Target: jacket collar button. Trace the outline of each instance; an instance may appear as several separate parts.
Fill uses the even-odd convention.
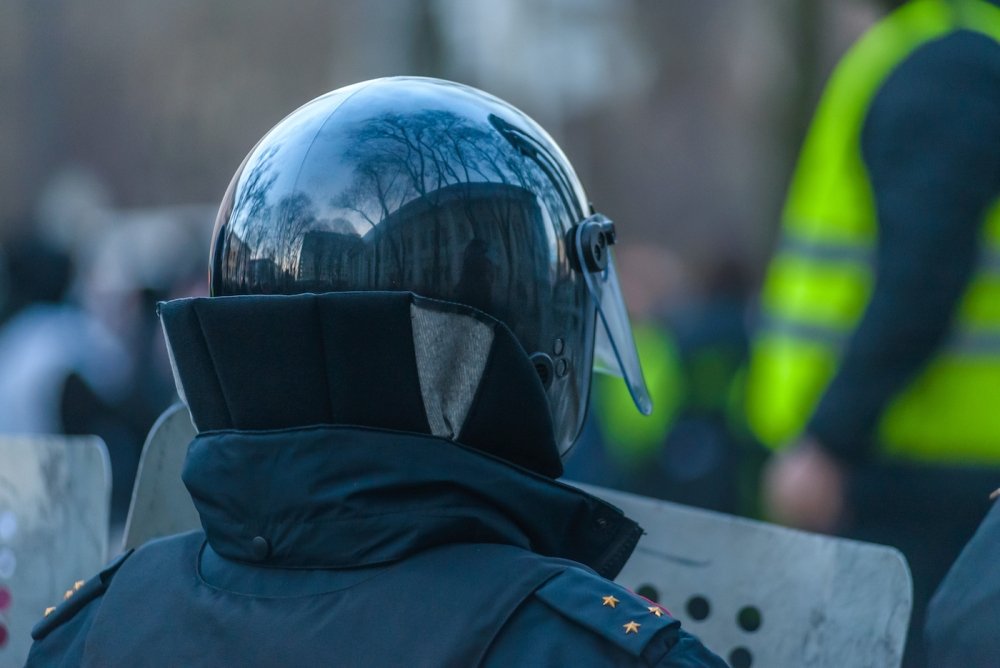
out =
[[[262,561],[266,559],[270,551],[270,547],[268,542],[263,536],[255,536],[251,542],[251,553],[253,558],[257,561]]]

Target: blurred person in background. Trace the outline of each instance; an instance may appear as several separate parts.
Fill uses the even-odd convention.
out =
[[[894,10],[853,46],[831,77],[805,142],[784,210],[782,236],[763,288],[761,326],[753,346],[747,398],[748,418],[758,437],[776,451],[763,480],[765,501],[773,518],[797,527],[898,546],[907,557],[914,577],[915,601],[905,666],[925,665],[919,645],[927,599],[987,509],[987,497],[1000,472],[1000,112],[1000,4],[994,0],[913,0]]]
[[[112,470],[112,527],[121,527],[127,512],[136,468],[143,441],[155,419],[175,398],[170,369],[155,313],[155,305],[182,285],[187,294],[205,293],[204,280],[194,249],[202,247],[195,223],[204,227],[204,211],[166,210],[119,211],[111,208],[110,199],[93,175],[76,168],[56,174],[40,199],[36,221],[22,227],[31,232],[12,238],[4,247],[7,293],[4,324],[0,332],[0,433],[99,435],[108,447]]]
[[[722,258],[700,279],[707,286],[701,290],[692,290],[690,269],[666,249],[648,245],[620,248],[622,287],[633,321],[636,344],[656,411],[652,416],[637,415],[626,387],[608,375],[595,376],[587,422],[573,457],[566,463],[567,478],[723,512],[753,514],[755,484],[747,484],[747,471],[759,471],[758,449],[746,431],[742,408],[742,379],[748,351],[746,314],[749,294],[748,275],[736,257]]]
[[[476,89],[436,79],[398,77],[363,82],[320,97],[287,116],[256,145],[237,170],[220,208],[210,260],[212,297],[164,302],[159,311],[179,392],[199,433],[188,449],[183,476],[205,529],[167,537],[127,552],[75,591],[35,627],[28,665],[241,665],[604,666],[721,667],[726,665],[660,607],[612,583],[643,532],[617,508],[555,479],[581,430],[598,340],[631,388],[636,409],[651,410],[611,256],[615,227],[592,209],[569,162],[544,130],[515,108]]]
[[[87,263],[77,293],[83,308],[116,337],[126,354],[123,367],[125,392],[111,399],[95,392],[90,384],[74,375],[67,380],[62,400],[63,433],[72,434],[97,434],[107,443],[112,463],[112,526],[115,534],[124,522],[130,501],[134,479],[145,437],[157,418],[176,398],[170,367],[156,315],[156,303],[177,294],[202,294],[206,292],[204,274],[197,257],[205,234],[196,234],[197,225],[205,226],[210,217],[203,212],[192,219],[182,211],[152,209],[112,212],[113,221],[85,253]]]
[[[85,383],[101,401],[109,403],[119,400],[125,391],[126,351],[114,334],[83,309],[66,299],[75,270],[70,255],[39,234],[15,240],[4,248],[8,287],[8,314],[0,333],[0,433],[17,434],[56,434],[65,432],[64,402],[68,384]]]

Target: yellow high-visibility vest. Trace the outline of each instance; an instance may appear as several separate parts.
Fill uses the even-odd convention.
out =
[[[875,94],[896,66],[922,45],[960,29],[974,30],[1000,42],[1000,8],[982,0],[914,0],[887,16],[856,43],[838,65],[824,93],[801,154],[783,213],[782,242],[769,268],[762,294],[763,325],[754,343],[747,383],[747,418],[756,435],[770,447],[779,447],[799,435],[838,367],[841,351],[868,305],[875,275],[874,260],[878,229],[875,202],[861,152],[861,128]],[[884,410],[874,436],[884,456],[920,461],[1000,464],[1000,199],[984,212],[979,264],[957,308],[946,344]]]
[[[679,352],[672,336],[667,330],[647,324],[637,324],[632,329],[647,385],[655,407],[653,414],[647,417],[638,412],[625,384],[618,378],[595,374],[592,387],[592,409],[596,412],[602,435],[610,456],[624,466],[643,464],[663,448],[684,396],[684,373]]]

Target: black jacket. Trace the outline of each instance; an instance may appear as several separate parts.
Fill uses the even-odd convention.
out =
[[[268,429],[220,428],[204,410],[206,386],[237,388],[231,368],[214,356],[202,383],[190,375],[185,359],[175,360],[200,433],[189,448],[183,477],[201,516],[204,530],[151,542],[107,568],[37,626],[28,666],[184,665],[586,666],[590,665],[725,666],[661,608],[611,583],[637,541],[640,530],[617,509],[576,489],[472,447],[431,435],[359,425],[274,426]],[[340,307],[335,297],[274,297],[309,311]],[[203,319],[199,338],[208,350],[220,340]],[[395,296],[384,304],[392,312],[411,298]],[[217,306],[204,301],[183,306],[184,313]],[[200,347],[190,340],[184,351],[172,345],[175,358]],[[252,311],[263,307],[250,297],[239,303]],[[274,329],[303,332],[286,321]],[[284,421],[273,415],[251,419]],[[222,402],[232,407],[232,392]]]

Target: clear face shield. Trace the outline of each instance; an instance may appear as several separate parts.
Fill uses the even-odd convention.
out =
[[[590,296],[597,308],[598,320],[595,335],[594,370],[622,377],[638,410],[645,415],[652,414],[652,402],[644,378],[619,282],[611,249],[616,240],[613,222],[601,214],[593,214],[572,229],[573,244]]]

